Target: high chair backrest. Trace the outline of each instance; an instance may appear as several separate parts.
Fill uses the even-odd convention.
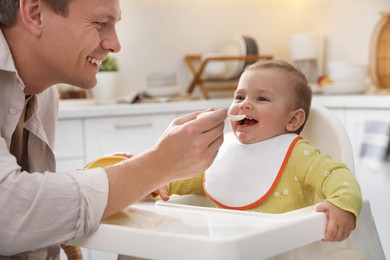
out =
[[[310,244],[303,248],[299,248],[299,252],[305,252],[309,254],[301,257],[296,257],[293,259],[376,259],[385,260],[385,256],[371,210],[369,201],[364,200],[362,209],[357,226],[348,239],[341,242],[325,243],[320,242]],[[318,104],[312,104],[309,117],[306,125],[301,135],[312,143],[312,145],[320,149],[322,154],[328,154],[335,160],[345,163],[354,174],[354,161],[353,152],[350,140],[345,128],[336,115],[324,107]],[[315,202],[320,202],[319,196],[315,196]],[[321,248],[314,248],[320,244]]]
[[[320,149],[322,154],[328,154],[333,160],[345,163],[348,166],[352,173],[354,173],[354,160],[352,146],[348,135],[345,128],[334,113],[323,106],[312,102],[312,104],[309,117],[301,134],[305,139],[309,140],[312,145]]]

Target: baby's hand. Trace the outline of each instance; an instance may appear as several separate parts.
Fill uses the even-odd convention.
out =
[[[355,223],[356,219],[355,215],[350,212],[343,210],[340,208],[327,201],[319,203],[315,205],[315,211],[320,212],[325,212],[327,216],[327,221],[325,235],[323,241],[330,242],[342,241],[346,239],[355,228]]]
[[[162,200],[167,201],[169,200],[168,190],[166,185],[165,185],[161,187],[152,193],[152,197],[153,195],[154,197],[159,195],[160,196]]]

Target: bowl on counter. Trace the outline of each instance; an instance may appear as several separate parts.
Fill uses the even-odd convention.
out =
[[[328,62],[328,74],[332,81],[336,82],[341,81],[365,81],[368,77],[368,67],[365,65],[341,61],[330,61],[332,62]]]
[[[322,88],[322,93],[327,94],[357,94],[366,92],[369,89],[370,85],[368,81],[364,80],[365,81],[357,80],[345,80],[341,81],[335,81],[326,85]]]

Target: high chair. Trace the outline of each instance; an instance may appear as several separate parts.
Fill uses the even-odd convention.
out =
[[[335,161],[339,161],[345,163],[354,174],[354,160],[352,146],[347,132],[345,128],[336,116],[326,108],[313,102],[307,122],[301,134],[303,137],[310,141],[312,145],[320,149],[321,153],[330,155]]]
[[[105,220],[96,232],[84,238],[73,241],[73,245],[105,251],[115,252],[120,255],[120,259],[133,259],[125,256],[132,256],[150,259],[189,259],[238,260],[245,259],[290,260],[309,260],[313,259],[336,260],[352,259],[356,260],[365,259],[383,260],[385,258],[368,201],[364,201],[362,211],[356,228],[347,240],[340,242],[322,242],[326,221],[325,213],[313,212],[313,206],[281,214],[271,214],[215,208],[214,204],[206,197],[193,194],[173,197],[168,201],[146,201],[132,205],[116,215]],[[312,104],[309,118],[302,134],[306,138],[323,153],[329,154],[334,160],[343,162],[353,170],[354,164],[352,149],[348,135],[340,121],[327,109],[317,104]]]
[[[264,258],[268,260],[304,260],[311,259],[342,260],[346,259],[361,260],[366,259],[385,260],[385,257],[371,212],[369,201],[364,201],[363,206],[356,229],[352,232],[349,238],[341,242],[323,242],[320,240],[273,256]],[[314,146],[320,149],[321,153],[330,155],[336,161],[344,162],[354,174],[354,160],[352,146],[347,132],[344,126],[334,114],[326,108],[319,104],[313,103],[311,107],[310,114],[301,135],[306,139]],[[192,201],[189,203],[184,202],[187,199],[177,199],[177,203],[189,204],[207,206],[213,206],[209,203],[204,201],[205,198],[188,198],[187,201]],[[174,199],[167,203],[175,203]],[[310,227],[305,231],[310,233]],[[300,234],[291,234],[292,237]]]
[[[330,243],[318,242],[308,245],[275,259],[354,259],[358,260],[363,259],[385,259],[384,253],[371,211],[370,205],[368,201],[364,201],[363,206],[356,229],[352,233],[349,238],[341,242],[334,242]],[[348,166],[352,173],[354,173],[354,159],[352,147],[348,134],[344,126],[334,114],[326,108],[313,102],[310,112],[309,117],[301,134],[305,139],[309,140],[312,145],[320,149],[321,153],[330,155],[334,160],[342,162]],[[289,254],[299,258],[288,258]]]

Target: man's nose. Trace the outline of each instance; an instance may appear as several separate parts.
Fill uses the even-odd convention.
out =
[[[115,30],[106,35],[102,42],[102,47],[105,49],[110,51],[111,52],[116,53],[120,51],[121,50],[121,46]]]

